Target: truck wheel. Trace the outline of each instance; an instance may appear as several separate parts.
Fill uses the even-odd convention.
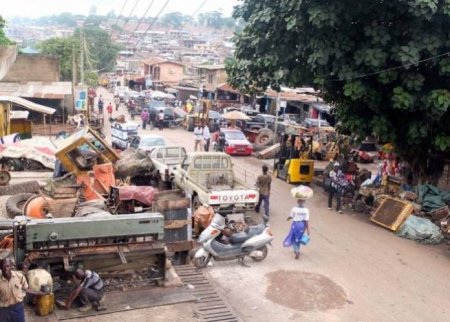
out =
[[[252,259],[257,262],[261,262],[262,261],[267,257],[268,253],[268,249],[266,245],[257,249],[254,250],[256,251],[260,251],[262,254],[259,256],[251,256]]]
[[[188,118],[187,126],[187,130],[190,132],[193,132],[195,127],[195,122],[194,118]]]
[[[32,197],[36,195],[35,194],[25,193],[21,193],[23,194],[18,194],[9,198],[6,203],[6,209],[10,217],[13,218],[17,216],[24,216],[23,207],[24,206],[26,201]]]
[[[200,268],[204,268],[208,265],[210,258],[210,256],[203,256],[199,257],[194,257],[193,259],[193,263],[195,267]]]
[[[268,129],[261,129],[259,134],[255,137],[255,144],[260,145],[265,145],[265,146],[269,145],[273,143],[274,135],[272,131]]]

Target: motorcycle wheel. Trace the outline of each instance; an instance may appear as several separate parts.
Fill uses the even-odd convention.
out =
[[[262,255],[257,257],[251,257],[254,261],[259,262],[263,261],[267,256],[268,254],[268,250],[267,246],[264,246],[254,250],[257,251],[261,251],[262,253]]]
[[[203,256],[199,257],[194,257],[193,259],[193,263],[195,267],[200,268],[204,268],[208,265],[210,258],[210,256]]]

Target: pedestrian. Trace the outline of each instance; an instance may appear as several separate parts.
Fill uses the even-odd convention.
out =
[[[210,143],[211,139],[211,135],[209,129],[210,128],[203,123],[203,135],[204,151],[208,152],[209,150]]]
[[[12,271],[12,261],[8,258],[4,259],[0,260],[0,267],[1,271],[0,278],[0,321],[25,322],[24,304],[23,302],[26,294],[35,295],[44,295],[44,292],[36,292],[31,290],[23,273],[19,271]]]
[[[271,177],[268,173],[268,166],[263,164],[262,168],[262,172],[263,173],[258,176],[256,181],[256,185],[259,190],[259,199],[257,204],[255,208],[256,213],[259,213],[262,202],[264,201],[264,221],[267,222],[269,218],[269,201],[271,185],[272,178]]]
[[[113,108],[111,103],[110,101],[107,107],[107,112],[109,116],[109,118],[113,118],[112,117]]]
[[[200,124],[196,124],[198,125],[194,128],[194,138],[195,142],[194,151],[202,151],[203,149],[203,119]]]
[[[104,101],[103,100],[102,95],[99,96],[98,104],[99,114],[103,114]]]
[[[342,213],[341,206],[341,191],[339,183],[340,177],[344,176],[343,175],[341,170],[339,170],[339,162],[335,162],[332,169],[329,174],[329,177],[331,181],[331,187],[329,188],[328,203],[328,209],[331,210],[332,208],[332,202],[335,195],[336,197],[336,210],[338,213]]]
[[[284,247],[293,247],[295,259],[299,259],[300,253],[300,248],[301,242],[303,235],[306,231],[307,235],[310,235],[309,218],[309,209],[305,207],[305,199],[297,199],[297,206],[293,207],[286,221],[293,220],[290,230],[283,243]]]
[[[153,130],[155,123],[157,115],[155,109],[151,108],[153,109],[150,109],[149,120],[150,130]]]
[[[66,301],[57,301],[57,305],[62,309],[69,310],[74,300],[79,297],[82,304],[82,306],[78,308],[79,311],[84,312],[88,311],[94,307],[97,311],[101,311],[106,310],[106,306],[103,303],[105,299],[104,292],[104,283],[97,273],[93,271],[87,270],[77,269],[74,275],[77,279],[81,281],[77,287],[73,289]]]
[[[142,126],[144,130],[146,129],[146,125],[147,125],[149,117],[149,114],[146,108],[142,111],[141,115],[142,125]]]
[[[158,116],[158,120],[159,130],[162,131],[163,131],[164,125],[164,113],[162,109],[159,112]]]
[[[117,95],[114,99],[115,105],[115,109],[117,112],[120,106],[120,99]]]

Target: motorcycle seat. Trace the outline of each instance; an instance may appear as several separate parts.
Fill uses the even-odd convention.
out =
[[[237,244],[245,242],[245,241],[251,237],[250,235],[245,232],[238,232],[240,233],[236,233],[230,236],[229,240],[231,244]]]

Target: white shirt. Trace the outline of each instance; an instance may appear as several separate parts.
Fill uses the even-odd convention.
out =
[[[300,207],[296,206],[297,207],[293,207],[289,216],[291,218],[293,218],[293,221],[309,221],[309,209],[304,207]]]
[[[203,136],[203,128],[199,127],[195,127],[194,132],[195,139],[196,141],[201,140],[202,140]]]
[[[203,129],[203,139],[206,140],[210,139],[211,137],[209,129],[206,125]]]
[[[162,112],[161,111],[158,115],[159,120],[163,120],[164,118],[164,113]]]

